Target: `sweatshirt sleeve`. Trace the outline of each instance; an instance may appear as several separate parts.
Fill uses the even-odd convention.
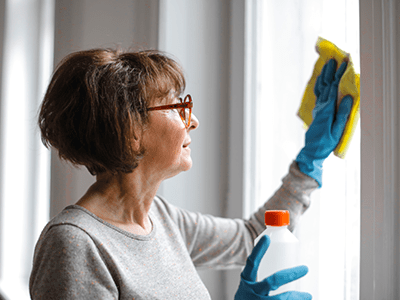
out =
[[[199,269],[231,269],[243,267],[245,262],[253,247],[253,240],[243,219],[234,219],[217,217],[210,215],[193,212],[174,206],[158,195],[160,201],[156,201],[160,207],[159,209],[163,216],[167,217],[177,227],[194,265]]]
[[[293,162],[290,167],[289,172],[283,179],[282,185],[270,199],[251,216],[249,220],[222,218],[196,212],[191,212],[173,205],[169,203],[161,197],[157,197],[161,200],[159,203],[163,215],[169,216],[177,226],[194,264],[198,268],[229,269],[243,267],[254,246],[254,241],[259,234],[265,230],[264,219],[264,214],[265,210],[271,210],[284,209],[290,211],[291,219],[291,224],[289,229],[293,230],[300,217],[310,205],[310,195],[313,190],[318,188],[318,183],[313,179],[302,173],[298,168],[296,162]]]
[[[290,213],[290,224],[288,228],[291,232],[294,230],[300,219],[302,214],[310,207],[310,194],[319,187],[318,183],[312,178],[301,172],[295,160],[293,161],[289,168],[289,172],[282,180],[282,184],[272,197],[261,206],[246,222],[251,234],[254,239],[265,230],[264,216],[265,210],[288,210]]]
[[[118,299],[118,290],[110,273],[109,268],[105,263],[99,250],[91,238],[81,229],[73,225],[67,225],[63,224],[52,227],[42,236],[35,252],[35,257],[30,279],[30,291],[31,299],[46,299],[50,300],[55,299]]]

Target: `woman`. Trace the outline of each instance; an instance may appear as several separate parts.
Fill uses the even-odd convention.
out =
[[[301,171],[302,160],[292,163],[280,189],[248,220],[219,218],[187,211],[174,206],[155,194],[162,181],[190,169],[192,164],[189,145],[191,141],[190,132],[199,126],[199,121],[192,112],[193,103],[190,95],[179,98],[185,88],[185,80],[180,67],[174,60],[157,51],[123,52],[106,49],[96,49],[69,54],[56,69],[41,106],[39,121],[43,144],[56,148],[60,157],[77,165],[84,165],[97,180],[76,204],[67,207],[46,225],[36,245],[30,282],[31,299],[210,299],[209,294],[196,272],[196,268],[228,269],[245,267],[235,299],[268,299],[268,291],[275,288],[271,280],[280,285],[305,275],[306,267],[291,269],[264,282],[256,283],[255,278],[259,260],[268,247],[269,239],[264,239],[253,249],[253,240],[266,228],[263,224],[264,211],[268,209],[289,209],[291,214],[291,230],[295,225],[299,216],[308,208],[310,193],[318,187],[318,181]],[[291,296],[309,298],[310,294],[292,292]]]

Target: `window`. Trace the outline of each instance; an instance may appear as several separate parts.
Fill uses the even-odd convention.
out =
[[[272,195],[279,186],[291,163],[304,145],[305,131],[300,120],[296,115],[305,88],[318,57],[315,47],[318,36],[325,38],[351,54],[357,73],[360,73],[359,30],[359,7],[358,0],[311,0],[304,2],[290,0],[272,1],[252,1],[253,22],[256,26],[255,39],[255,54],[252,73],[256,78],[252,87],[256,108],[255,134],[254,138],[256,161],[254,172],[256,185],[253,197],[259,202],[253,203],[252,212]],[[345,159],[340,159],[332,154],[324,163],[323,187],[312,194],[311,207],[304,215],[294,233],[299,239],[301,244],[300,263],[306,264],[310,270],[307,276],[299,281],[300,289],[311,293],[315,299],[359,299],[360,221],[360,127],[359,124]]]
[[[48,221],[49,215],[50,174],[50,155],[47,149],[42,145],[36,125],[36,114],[51,75],[53,59],[54,15],[54,2],[50,0],[25,2],[13,1],[6,1],[4,12],[4,27],[0,26],[0,30],[4,30],[4,40],[0,41],[0,47],[4,49],[0,56],[3,63],[0,70],[2,74],[0,108],[0,172],[0,299],[30,299],[28,287],[34,247],[40,233]]]

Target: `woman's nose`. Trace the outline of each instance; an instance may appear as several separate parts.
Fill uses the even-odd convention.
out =
[[[199,121],[196,116],[192,113],[191,115],[191,119],[189,129],[188,129],[189,131],[192,130],[196,129],[199,125]]]

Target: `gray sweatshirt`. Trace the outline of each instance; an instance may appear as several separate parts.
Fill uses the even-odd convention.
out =
[[[196,299],[200,300],[211,299],[195,268],[228,269],[243,267],[253,248],[253,240],[265,229],[264,220],[264,210],[279,209],[288,209],[291,215],[291,229],[292,231],[302,213],[310,206],[310,193],[319,186],[315,180],[300,172],[294,161],[279,190],[248,220],[222,218],[189,211],[173,206],[160,196],[154,198],[149,214],[152,225],[152,232],[147,235],[134,235],[104,221],[83,207],[72,205],[67,207],[46,225],[36,245],[30,279],[30,293],[32,299],[119,299],[123,300],[162,299]]]

